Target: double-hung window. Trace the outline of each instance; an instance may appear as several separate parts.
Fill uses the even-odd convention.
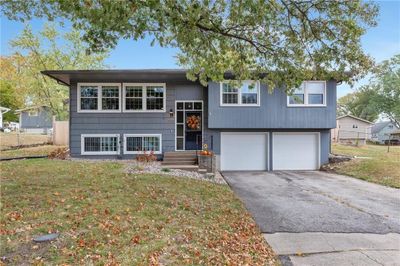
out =
[[[291,95],[288,95],[287,104],[289,106],[299,107],[308,106],[326,106],[326,81],[304,81],[300,87],[295,89]]]
[[[121,87],[119,83],[106,83],[102,84],[96,83],[78,83],[78,107],[78,112],[120,112],[120,91]]]
[[[166,88],[165,84],[158,84],[150,83],[146,84],[130,83],[125,83],[123,87],[124,87],[123,99],[123,108],[124,112],[165,112],[166,108]]]
[[[125,89],[125,110],[143,110],[143,90],[141,86],[126,86]]]
[[[260,85],[258,81],[243,81],[239,83],[239,86],[235,86],[228,82],[222,82],[220,90],[221,90],[221,106],[260,106]]]
[[[119,154],[119,134],[81,134],[81,155],[114,155]]]
[[[162,139],[161,134],[124,134],[124,153],[127,154],[140,154],[153,152],[155,154],[161,154],[161,143],[162,145],[161,137]]]

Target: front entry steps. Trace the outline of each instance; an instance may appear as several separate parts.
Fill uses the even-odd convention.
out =
[[[163,160],[161,164],[163,168],[178,169],[189,171],[198,171],[199,168],[197,162],[197,156],[196,151],[178,151],[176,152],[166,152],[165,151]]]

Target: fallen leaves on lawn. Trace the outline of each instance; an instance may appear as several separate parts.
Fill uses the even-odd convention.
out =
[[[38,249],[29,245],[26,258],[42,264],[54,263],[48,259],[55,258],[54,264],[62,265],[67,262],[73,264],[117,265],[122,264],[156,265],[270,265],[275,263],[274,255],[266,243],[253,220],[229,190],[214,184],[205,184],[171,178],[152,176],[139,176],[135,178],[123,176],[108,165],[89,163],[84,164],[67,161],[51,161],[48,167],[48,176],[46,180],[43,167],[34,168],[35,173],[24,168],[22,174],[13,173],[8,185],[11,189],[6,192],[5,218],[0,222],[0,233],[5,241],[9,238],[9,245],[19,251],[18,244],[31,241],[32,235],[38,232],[62,232],[63,237],[58,249],[44,250],[49,253],[38,253]],[[19,193],[19,201],[14,198],[15,193]],[[69,164],[64,168],[60,168],[62,164]],[[25,179],[28,174],[34,178]],[[17,189],[13,184],[19,184]],[[57,175],[53,174],[56,168]]]
[[[14,211],[9,213],[8,212],[7,217],[10,219],[8,220],[15,221],[21,220],[23,216],[22,215],[22,214],[16,211]]]

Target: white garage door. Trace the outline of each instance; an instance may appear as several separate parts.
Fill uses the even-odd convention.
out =
[[[299,133],[299,132],[282,133],[274,132],[273,135],[273,147],[272,155],[273,165],[272,163],[273,170],[314,170],[319,168],[319,134],[312,132]]]
[[[267,170],[267,153],[268,133],[259,133],[261,132],[253,133],[241,133],[235,132],[229,133],[225,132],[221,134],[221,170]]]

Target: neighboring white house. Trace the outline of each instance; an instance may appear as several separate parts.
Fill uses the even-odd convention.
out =
[[[3,128],[3,114],[8,113],[6,112],[10,111],[10,109],[5,107],[1,107],[0,105],[0,128]]]
[[[371,128],[373,124],[372,122],[350,115],[343,115],[345,116],[338,117],[336,121],[337,123],[337,127],[331,130],[331,138],[333,142],[338,142],[346,144],[350,144],[365,145],[367,139],[370,139],[371,133]]]
[[[398,130],[398,129],[394,123],[390,121],[385,121],[383,122],[375,123],[371,130],[371,135],[372,133],[371,139],[372,141],[377,142],[381,144],[385,144],[385,141],[388,141],[392,133]]]

